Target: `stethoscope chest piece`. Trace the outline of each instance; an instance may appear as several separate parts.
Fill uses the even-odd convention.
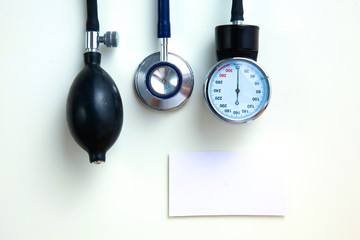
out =
[[[194,82],[194,78],[192,70],[189,64],[184,59],[177,55],[168,52],[168,38],[171,38],[169,0],[158,0],[158,32],[157,36],[160,40],[161,44],[160,52],[155,53],[145,58],[139,66],[135,76],[135,87],[138,95],[142,102],[153,109],[163,111],[174,110],[182,106],[190,98],[193,88]]]
[[[144,61],[139,66],[135,76],[135,87],[138,95],[144,104],[152,108],[158,110],[171,110],[176,109],[183,105],[188,100],[191,95],[194,83],[193,73],[188,63],[183,59],[177,55],[169,52],[167,61],[160,61],[160,53],[155,53],[144,59]]]

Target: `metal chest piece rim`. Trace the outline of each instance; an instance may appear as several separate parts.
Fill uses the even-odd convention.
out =
[[[184,105],[191,96],[194,84],[194,78],[192,70],[189,64],[184,59],[177,55],[172,53],[168,53],[167,61],[160,61],[160,53],[158,52],[145,58],[138,68],[135,77],[135,87],[138,95],[142,102],[151,108],[156,110],[163,111],[175,110]]]

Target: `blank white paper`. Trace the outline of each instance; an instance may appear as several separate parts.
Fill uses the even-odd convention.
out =
[[[283,157],[267,153],[243,152],[194,152],[190,153],[172,153],[169,157],[169,217],[184,216],[254,215],[269,216],[285,216],[286,212],[286,195],[285,172],[285,165]]]

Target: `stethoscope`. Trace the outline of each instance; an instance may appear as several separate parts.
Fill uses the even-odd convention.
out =
[[[138,95],[142,102],[151,108],[163,111],[176,109],[182,106],[189,98],[192,92],[194,83],[194,78],[192,70],[189,64],[181,57],[173,53],[168,53],[168,40],[171,36],[169,9],[169,0],[158,0],[158,31],[157,35],[161,42],[161,47],[160,52],[155,53],[145,58],[138,68],[135,77],[135,87]]]
[[[85,66],[75,79],[68,94],[66,110],[68,127],[74,139],[82,148],[88,152],[91,163],[99,164],[105,162],[105,156],[107,151],[116,141],[121,131],[123,120],[123,110],[121,98],[119,92],[115,83],[106,71],[100,67],[101,55],[99,52],[99,44],[102,43],[108,47],[118,47],[118,36],[117,32],[106,32],[104,36],[99,36],[99,24],[97,10],[97,0],[87,0],[87,17],[85,41],[85,49],[84,60]]]

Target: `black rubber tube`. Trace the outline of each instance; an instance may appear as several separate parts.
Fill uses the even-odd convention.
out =
[[[244,19],[243,15],[244,15],[243,5],[243,1],[241,0],[233,0],[231,16],[231,22],[238,20],[239,20],[243,21]]]
[[[87,0],[87,18],[86,27],[86,31],[99,31],[99,24],[97,6],[97,0]]]

